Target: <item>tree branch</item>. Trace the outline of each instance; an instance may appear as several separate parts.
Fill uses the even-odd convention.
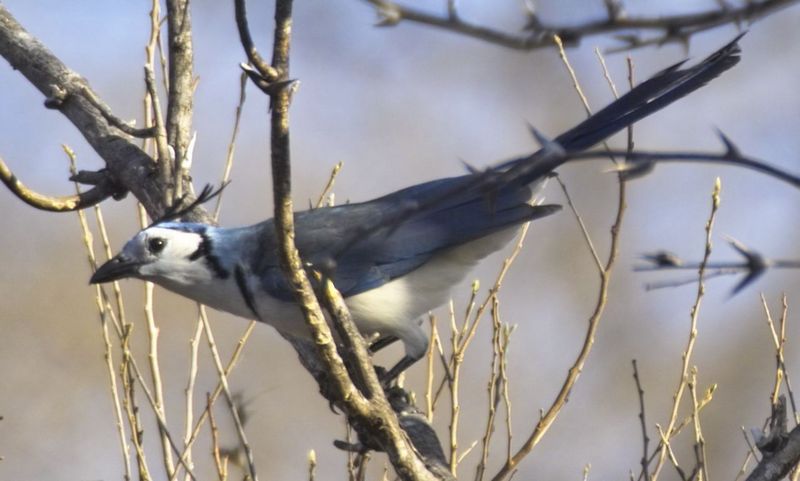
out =
[[[145,207],[151,216],[158,217],[166,208],[163,198],[166,186],[163,181],[151,175],[155,168],[155,161],[135,144],[130,137],[112,124],[96,106],[100,101],[95,94],[89,100],[84,92],[91,90],[87,81],[66,66],[41,43],[26,31],[2,4],[0,4],[0,56],[4,57],[14,69],[19,71],[47,98],[46,106],[57,109],[73,123],[91,146],[105,161],[108,169],[114,180],[123,187],[130,190]],[[204,212],[196,211],[191,215],[193,220],[211,220]]]
[[[650,45],[662,45],[669,42],[687,42],[692,35],[727,23],[750,23],[771,13],[794,4],[799,0],[775,0],[747,1],[737,8],[727,7],[691,14],[656,17],[626,17],[621,8],[608,8],[608,18],[585,22],[575,26],[559,26],[542,23],[534,12],[530,11],[524,33],[510,33],[464,21],[458,14],[453,4],[448,3],[448,13],[444,15],[433,14],[388,0],[364,0],[374,6],[379,17],[378,26],[393,26],[405,21],[433,27],[474,38],[507,48],[527,51],[554,46],[552,39],[554,35],[559,36],[566,45],[575,46],[585,37],[609,33],[620,33],[616,38],[624,44],[614,51],[638,48]],[[625,35],[621,33],[644,30],[661,32],[657,35],[643,39],[636,33]]]
[[[166,121],[167,140],[174,150],[175,198],[179,198],[189,185],[188,162],[190,158],[189,146],[191,141],[194,85],[193,64],[193,49],[191,31],[191,19],[189,5],[189,0],[168,0],[166,4],[167,10],[169,65],[169,88]]]
[[[785,431],[786,415],[785,400],[781,403],[784,407],[779,413],[774,410],[770,421],[771,431],[758,444],[764,456],[748,477],[746,481],[776,481],[784,478],[794,468],[800,463],[800,426],[796,426],[788,435]],[[769,443],[769,446],[765,445],[765,441]],[[781,419],[776,419],[779,415]]]
[[[322,287],[321,298],[332,316],[347,357],[353,370],[351,374],[342,358],[295,245],[293,206],[291,198],[291,169],[288,113],[292,95],[297,84],[289,80],[289,62],[292,4],[292,0],[278,0],[275,9],[275,29],[271,70],[258,65],[259,59],[247,28],[244,0],[236,0],[237,23],[244,48],[262,79],[253,79],[261,89],[271,96],[271,161],[273,180],[276,231],[279,241],[278,248],[281,265],[310,330],[316,348],[315,359],[308,359],[309,352],[298,339],[293,342],[305,364],[320,384],[322,391],[332,396],[348,415],[349,419],[359,432],[375,442],[376,446],[386,452],[398,475],[406,480],[435,479],[417,455],[384,394],[370,361],[366,347],[340,295],[329,280],[316,277]],[[274,71],[279,76],[270,82],[269,75]]]
[[[86,191],[75,195],[55,197],[41,194],[30,189],[21,182],[0,157],[0,179],[13,194],[32,207],[42,210],[53,212],[65,212],[78,210],[95,205],[110,197],[117,195],[121,192],[108,182],[98,185]]]

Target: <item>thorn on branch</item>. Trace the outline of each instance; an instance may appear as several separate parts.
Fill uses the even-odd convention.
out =
[[[245,4],[244,0],[235,0],[235,14],[238,31],[240,36],[240,40],[248,58],[250,64],[254,70],[258,72],[259,76],[269,83],[273,82],[280,78],[281,74],[277,69],[264,60],[258,52],[252,39],[249,29]]]
[[[749,249],[741,243],[732,238],[727,238],[730,245],[741,255],[745,258],[745,266],[747,273],[743,279],[735,286],[730,295],[735,295],[760,277],[766,270],[769,266],[768,261],[759,253],[753,250]]]
[[[385,4],[375,10],[378,17],[378,19],[375,24],[376,27],[390,27],[399,24],[403,18],[399,9],[393,4]]]
[[[623,4],[621,0],[604,0],[604,2],[609,19],[609,21],[616,21],[625,17],[625,13]]]
[[[741,152],[731,139],[719,129],[717,129],[717,133],[724,145],[726,149],[725,156],[732,159],[739,159],[743,158]]]
[[[641,259],[653,264],[657,267],[677,267],[682,265],[683,261],[674,253],[666,251],[659,251],[651,254],[645,254],[641,256]]]
[[[288,89],[291,97],[299,86],[299,80],[294,79],[278,80],[270,80],[270,76],[265,76],[261,71],[250,64],[241,63],[240,67],[243,71],[259,89],[271,98],[283,91]]]

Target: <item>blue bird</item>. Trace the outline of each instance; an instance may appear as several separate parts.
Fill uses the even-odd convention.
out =
[[[419,322],[422,315],[448,301],[452,286],[461,281],[480,260],[511,242],[520,224],[552,214],[560,207],[538,204],[536,197],[551,171],[566,161],[565,155],[549,155],[547,146],[525,158],[508,161],[492,170],[499,180],[489,187],[481,180],[485,173],[473,173],[415,185],[370,201],[304,211],[295,213],[296,244],[304,261],[329,275],[342,294],[362,335],[377,336],[379,346],[398,339],[404,343],[405,355],[383,378],[389,381],[425,354],[429,341]],[[279,266],[275,228],[272,219],[251,226],[231,228],[163,219],[144,229],[127,242],[120,253],[97,269],[89,282],[102,283],[130,277],[150,281],[190,299],[237,316],[260,319],[287,335],[308,337],[307,328]],[[738,62],[740,50],[735,40],[695,66],[681,69],[683,62],[663,70],[551,142],[562,154],[579,153],[699,88]]]

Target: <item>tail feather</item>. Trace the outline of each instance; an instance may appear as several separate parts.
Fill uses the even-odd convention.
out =
[[[685,60],[663,70],[637,86],[621,97],[576,126],[554,139],[568,152],[578,151],[591,147],[639,120],[659,110],[702,87],[712,80],[738,63],[740,59],[740,49],[737,43],[742,34],[695,66],[681,69]]]

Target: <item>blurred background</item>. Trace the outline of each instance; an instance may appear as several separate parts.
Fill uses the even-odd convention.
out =
[[[518,52],[413,24],[375,29],[375,13],[364,1],[296,1],[291,76],[302,81],[291,110],[295,200],[300,207],[317,198],[335,162],[345,162],[334,188],[337,202],[365,200],[419,182],[464,172],[460,160],[483,167],[535,149],[526,121],[553,136],[584,118],[583,109],[555,49]],[[771,178],[731,167],[667,165],[630,185],[619,263],[611,285],[610,301],[589,360],[558,421],[517,473],[517,479],[579,479],[587,463],[593,479],[622,479],[640,468],[641,435],[630,359],[638,359],[652,439],[655,423],[666,424],[686,342],[695,286],[645,292],[645,282],[673,279],[669,274],[632,273],[641,253],[666,248],[687,259],[700,260],[714,177],[722,178],[722,202],[715,230],[714,260],[736,259],[721,235],[729,235],[773,258],[798,258],[799,192]],[[123,472],[103,355],[103,344],[77,215],[37,212],[1,188],[0,285],[0,479],[121,479]],[[795,6],[755,23],[742,41],[742,63],[704,89],[635,126],[637,148],[720,150],[714,128],[724,130],[744,152],[800,173],[800,98],[797,87],[800,76],[800,9]],[[518,324],[509,354],[515,442],[520,443],[555,395],[579,349],[598,288],[598,275],[573,217],[567,211],[534,224],[525,247],[508,276],[501,299],[503,321]],[[758,295],[763,293],[777,313],[781,292],[789,295],[787,368],[798,373],[798,272],[771,272],[735,297],[729,295],[738,278],[710,280],[700,316],[696,354],[700,390],[716,382],[718,389],[702,416],[711,476],[721,480],[734,478],[747,450],[740,428],[761,426],[768,413],[775,365],[772,343]],[[321,479],[345,478],[344,456],[331,445],[345,434],[343,416],[333,415],[288,344],[268,326],[258,325],[230,382],[243,395],[251,416],[247,428],[261,479],[300,479],[306,476],[308,449],[316,449]],[[120,118],[141,120],[144,52],[149,26],[149,1],[5,0],[4,4],[18,20],[69,66],[84,76]],[[72,193],[62,142],[77,151],[80,169],[100,169],[104,164],[60,113],[42,107],[42,95],[4,62],[0,66],[0,154],[24,183],[45,194]],[[232,128],[243,54],[234,25],[232,2],[196,0],[192,11],[198,85],[195,101],[197,139],[193,172],[196,186],[219,181]],[[239,226],[272,216],[266,108],[264,96],[249,88],[231,183],[223,200],[222,224]],[[183,430],[183,395],[196,305],[157,288],[156,299],[169,424],[176,433]],[[560,169],[603,257],[616,201],[616,181],[603,160]],[[482,436],[491,339],[487,322],[472,345],[462,382],[461,447]],[[593,50],[613,46],[613,40],[598,35],[567,51],[591,103],[597,109],[613,99]],[[515,32],[525,22],[520,2],[461,0],[463,18]],[[601,0],[540,1],[538,13],[545,22],[571,24],[606,15]],[[102,205],[116,249],[138,229],[132,196]],[[629,15],[666,15],[716,8],[717,1],[625,1]],[[638,80],[687,56],[681,45],[632,51]],[[231,353],[248,321],[212,311],[212,321],[224,358]],[[270,49],[273,2],[249,2],[250,26],[263,53]],[[142,282],[124,282],[140,365],[146,357],[146,329],[136,302],[143,294]],[[688,55],[699,60],[738,33],[731,25],[693,37]],[[197,410],[217,376],[202,343]],[[199,479],[212,479],[207,433],[195,448]],[[161,466],[153,418],[145,414],[145,440],[153,449],[146,454],[156,473]],[[473,275],[488,289],[506,252],[485,260]],[[626,86],[625,53],[606,57],[618,87]],[[236,439],[223,405],[217,411],[226,446]],[[453,291],[456,308],[462,313],[470,290],[468,281]],[[410,371],[407,384],[422,392],[424,369],[420,364]],[[688,467],[694,462],[690,441],[684,438],[676,452]],[[440,13],[445,2],[427,0],[411,3]],[[551,182],[547,201],[565,203],[559,188]],[[380,358],[390,365],[401,353],[395,347]],[[472,452],[461,471],[470,475],[478,452]],[[448,418],[442,415],[436,425],[444,435]]]

